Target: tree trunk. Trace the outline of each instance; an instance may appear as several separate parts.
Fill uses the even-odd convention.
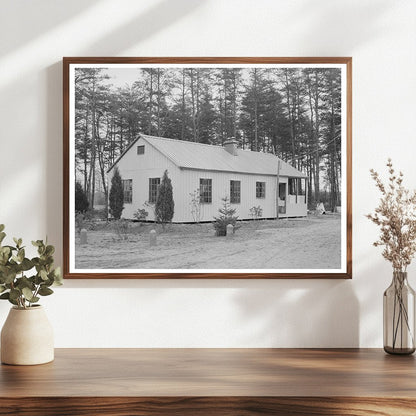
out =
[[[185,138],[186,115],[186,107],[185,94],[186,82],[185,69],[182,69],[182,116],[181,135],[181,140],[184,140]]]
[[[257,70],[255,67],[254,72],[254,150],[256,151],[260,150],[258,148],[258,89]]]
[[[161,101],[160,82],[160,68],[157,68],[156,72],[157,76],[157,136],[160,137],[161,135],[161,129],[160,131],[161,124],[160,109],[161,105]]]
[[[291,104],[290,81],[289,83],[288,73],[288,69],[284,69],[285,77],[285,89],[286,95],[287,109],[289,118],[290,128],[291,147],[292,157],[292,163],[294,162],[296,157],[295,152],[295,130],[293,112]],[[293,97],[292,100],[293,102]]]
[[[318,73],[316,69],[314,72],[315,76],[314,95],[315,119],[315,179],[315,200],[319,202],[320,196],[320,158],[319,131],[320,133],[319,122],[319,84]]]
[[[149,101],[148,120],[148,134],[151,135],[152,135],[152,125],[153,105],[153,69],[150,69],[150,80],[149,97]]]
[[[191,93],[191,97],[192,113],[192,119],[193,137],[193,141],[196,142],[197,141],[196,122],[196,106],[195,95],[194,74],[194,70],[190,68]]]

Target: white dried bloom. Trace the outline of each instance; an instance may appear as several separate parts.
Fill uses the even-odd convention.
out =
[[[410,191],[402,186],[403,176],[402,172],[396,173],[393,167],[391,159],[388,159],[387,165],[389,173],[388,185],[382,183],[377,172],[371,169],[371,175],[382,195],[379,205],[375,210],[374,214],[366,215],[370,220],[380,227],[380,238],[373,244],[376,246],[385,246],[382,254],[384,258],[391,262],[395,271],[406,271],[416,253],[416,191]]]

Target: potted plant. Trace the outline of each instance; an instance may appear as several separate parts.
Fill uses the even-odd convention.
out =
[[[51,286],[63,284],[59,266],[55,269],[53,255],[55,250],[53,246],[46,243],[42,240],[32,241],[33,246],[37,247],[38,256],[28,259],[26,255],[25,248],[21,239],[14,238],[14,245],[2,245],[5,238],[4,225],[0,224],[0,299],[8,300],[13,306],[10,310],[1,332],[1,361],[6,364],[23,365],[31,365],[49,362],[54,359],[54,352],[53,331],[42,306],[37,304],[41,296],[47,296],[53,293]]]
[[[371,170],[371,175],[381,193],[380,202],[374,213],[367,216],[371,221],[380,227],[380,236],[373,246],[384,246],[382,256],[393,265],[393,278],[391,284],[384,293],[383,300],[383,330],[384,351],[393,354],[412,354],[415,350],[415,293],[408,283],[407,278],[407,269],[416,253],[416,191],[410,191],[403,186],[403,174],[394,170],[391,159],[388,159],[387,167],[389,174],[388,184],[384,184],[376,171]]]

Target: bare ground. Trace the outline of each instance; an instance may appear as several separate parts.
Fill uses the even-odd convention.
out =
[[[174,224],[167,226],[165,231],[154,224],[129,223],[127,232],[116,233],[112,224],[97,225],[88,231],[88,244],[80,245],[79,236],[76,237],[76,269],[83,269],[335,269],[341,267],[341,226],[340,215],[310,216],[306,218],[240,222],[241,226],[232,237],[215,237],[212,224]],[[157,228],[157,246],[149,246],[149,230]]]

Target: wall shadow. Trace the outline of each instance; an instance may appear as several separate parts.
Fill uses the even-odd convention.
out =
[[[40,0],[31,0],[23,3],[24,11],[22,13],[22,2],[13,0],[2,0],[1,5],[0,26],[3,34],[8,34],[7,41],[0,42],[0,56],[7,54],[32,41],[59,26],[69,20],[74,18],[100,2],[100,0],[73,0],[69,1],[61,0],[50,1]],[[30,31],[24,30],[19,30],[30,26]]]
[[[268,345],[275,347],[319,348],[330,347],[357,347],[360,342],[359,324],[360,314],[360,308],[358,300],[354,292],[351,281],[305,280],[285,281],[260,283],[258,288],[236,294],[234,300],[242,321],[251,329],[251,333],[246,335],[240,342],[245,345]]]
[[[62,62],[60,61],[46,68],[47,84],[47,116],[45,122],[47,129],[47,164],[46,168],[48,181],[46,188],[48,212],[46,214],[46,221],[48,233],[52,241],[62,241],[62,199],[63,179],[62,166],[63,138],[62,113]],[[117,55],[128,47],[143,41],[148,37],[175,23],[205,3],[201,0],[178,0],[174,2],[165,0],[156,4],[138,16],[133,16],[130,22],[112,31],[95,43],[83,48],[79,55],[89,54],[96,56],[101,54],[106,56]],[[56,255],[57,259],[62,259],[62,245],[57,245]],[[75,4],[74,11],[82,9]]]
[[[192,12],[196,9],[204,5],[204,0],[164,0],[151,7],[139,16],[132,18],[130,22],[114,30],[109,32],[106,36],[101,38],[96,42],[85,48],[83,52],[95,56],[118,56],[125,50],[144,41],[148,38],[156,35],[161,31],[176,23]],[[178,39],[178,42],[182,40]]]
[[[345,51],[351,51],[356,47],[362,46],[368,41],[377,36],[382,35],[389,29],[380,24],[379,18],[394,6],[390,0],[383,0],[377,1],[377,8],[374,4],[367,2],[329,2],[325,0],[318,0],[313,2],[300,2],[298,7],[294,11],[289,21],[293,20],[299,29],[299,33],[303,33],[309,39],[314,39],[315,36],[322,38],[322,32],[324,27],[328,35],[327,39],[330,43],[322,43],[325,47],[325,51],[317,50],[315,56],[345,56]]]

